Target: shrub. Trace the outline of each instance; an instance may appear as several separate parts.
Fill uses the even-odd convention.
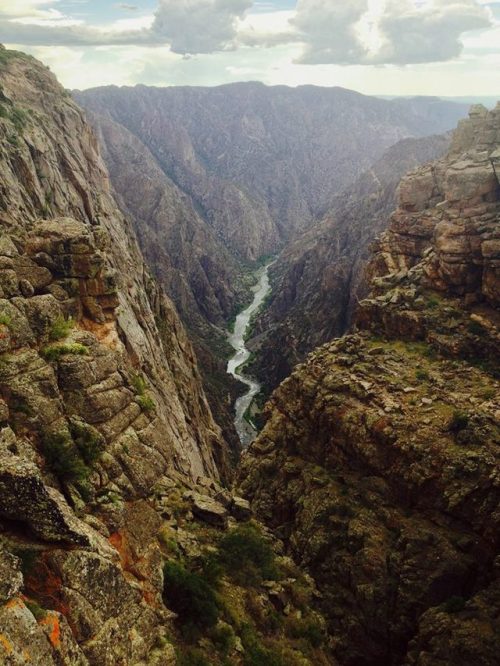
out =
[[[53,341],[57,341],[66,338],[74,326],[74,322],[72,318],[66,319],[61,315],[53,322],[49,330],[49,340]]]
[[[104,451],[105,445],[104,439],[100,433],[94,428],[83,421],[73,419],[70,424],[70,430],[74,441],[84,461],[87,465],[92,466],[101,456]]]
[[[263,645],[256,635],[253,628],[247,624],[242,626],[241,637],[243,646],[245,651],[244,658],[244,666],[286,666],[280,655],[274,650],[268,648]]]
[[[469,420],[469,416],[466,412],[455,411],[452,416],[448,424],[448,430],[453,433],[457,433],[464,429],[468,426]]]
[[[322,629],[318,622],[313,619],[303,619],[289,618],[287,622],[286,631],[288,636],[294,639],[304,639],[314,648],[319,648],[324,642],[325,637]]]
[[[69,435],[63,432],[49,434],[44,438],[42,446],[43,453],[47,463],[52,470],[60,480],[72,482],[85,479],[88,476],[89,470],[79,455],[76,447]]]
[[[17,132],[20,134],[22,133],[28,121],[28,114],[25,110],[18,108],[13,108],[10,115],[10,118]]]
[[[445,612],[451,614],[459,612],[464,609],[466,603],[464,598],[460,596],[451,596],[444,604],[444,608]]]
[[[12,321],[10,316],[5,313],[0,313],[0,325],[3,325],[8,327],[10,326]]]
[[[79,343],[51,345],[42,348],[41,354],[48,362],[58,361],[63,356],[72,354],[79,355],[88,355],[89,351],[87,347]]]
[[[140,395],[135,399],[140,406],[143,411],[148,412],[152,411],[156,409],[156,405],[154,401],[150,396],[146,395]]]
[[[180,623],[189,627],[202,628],[208,628],[216,625],[219,615],[219,605],[214,591],[200,574],[188,571],[182,564],[169,560],[164,567],[164,598],[168,606],[178,614]]]
[[[429,380],[430,376],[428,372],[425,370],[421,369],[417,369],[415,372],[415,376],[417,380],[424,381]]]
[[[145,393],[147,388],[147,384],[145,380],[142,375],[138,374],[134,374],[131,378],[131,383],[137,396],[143,396]]]
[[[219,652],[225,656],[231,651],[235,644],[235,634],[231,626],[227,625],[221,625],[213,629],[210,635],[212,641]]]
[[[275,579],[277,575],[277,569],[275,563],[275,556],[270,544],[253,525],[243,525],[235,529],[223,537],[219,544],[219,560],[226,570],[237,583],[244,585],[253,585],[258,584],[264,579]]]

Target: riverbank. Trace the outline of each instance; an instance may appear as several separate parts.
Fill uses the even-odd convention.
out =
[[[252,317],[261,307],[270,291],[269,271],[272,261],[256,271],[257,284],[253,288],[254,297],[251,304],[236,317],[233,329],[229,334],[228,341],[235,351],[227,366],[227,372],[248,387],[248,391],[236,401],[234,424],[243,447],[248,446],[257,434],[255,428],[246,420],[245,416],[255,397],[261,391],[261,384],[253,378],[245,375],[240,371],[252,354],[246,347],[245,336]]]

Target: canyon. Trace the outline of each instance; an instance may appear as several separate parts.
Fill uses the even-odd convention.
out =
[[[431,98],[379,100],[341,89],[268,87],[251,83],[204,89],[107,88],[71,93],[62,88],[47,68],[30,56],[0,48],[0,662],[10,666],[208,666],[328,666],[495,665],[500,650],[498,554],[499,480],[500,110],[474,106],[465,120],[465,107]],[[242,359],[245,379],[269,398],[258,421],[262,430],[243,453],[233,406],[244,390],[234,376]]]

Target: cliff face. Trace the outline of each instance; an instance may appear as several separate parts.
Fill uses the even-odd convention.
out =
[[[253,335],[248,347],[257,352],[252,369],[262,382],[267,392],[273,389],[290,374],[294,366],[305,359],[306,355],[316,347],[344,333],[349,326],[358,300],[367,294],[367,282],[364,278],[364,268],[371,255],[370,246],[376,236],[386,228],[388,218],[397,205],[396,192],[401,179],[409,170],[441,156],[449,147],[449,136],[444,135],[415,139],[405,139],[393,146],[367,171],[335,198],[327,216],[284,249],[271,269],[272,293],[264,311],[254,324]]]
[[[2,536],[1,663],[86,664],[138,663],[148,655],[163,631],[168,614],[161,604],[161,559],[155,531],[157,518],[148,503],[153,487],[174,474],[189,481],[201,475],[218,478],[217,458],[224,470],[225,446],[208,408],[190,344],[172,305],[148,275],[134,237],[109,194],[107,177],[94,137],[81,112],[46,68],[25,55],[0,51],[0,168],[2,176],[0,199],[0,517]],[[128,576],[117,544],[130,541],[132,576]],[[48,610],[38,623],[29,607],[35,602]]]
[[[219,239],[239,257],[250,260],[275,252],[279,245],[310,225],[329,205],[333,197],[400,139],[409,136],[422,136],[451,129],[464,114],[464,107],[431,99],[389,101],[368,97],[343,89],[267,87],[261,84],[245,83],[212,88],[100,88],[75,94],[78,101],[86,108],[102,117],[112,119],[134,134],[153,154],[164,173],[192,198],[201,216]]]
[[[371,297],[360,304],[357,320],[358,332],[319,348],[276,391],[268,404],[268,423],[243,460],[240,483],[260,517],[285,541],[287,550],[312,574],[323,594],[322,607],[328,619],[335,654],[341,664],[496,664],[499,648],[498,510],[500,495],[498,477],[500,429],[499,376],[500,341],[498,316],[500,201],[497,161],[500,141],[500,106],[491,112],[475,106],[468,121],[460,123],[446,157],[409,175],[401,182],[399,207],[378,244],[368,271],[374,282]]]
[[[7,666],[171,666],[198,663],[271,663],[280,666],[336,663],[329,652],[324,619],[313,607],[316,594],[313,582],[282,554],[282,544],[254,522],[249,504],[220,485],[227,472],[226,449],[204,395],[191,345],[172,305],[145,268],[135,237],[108,191],[108,179],[93,136],[81,111],[45,68],[30,57],[0,48],[0,509],[0,664]]]

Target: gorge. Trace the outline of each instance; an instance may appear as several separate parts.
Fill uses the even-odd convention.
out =
[[[252,82],[212,88],[106,87],[69,94],[44,65],[25,53],[0,48],[0,664],[18,666],[496,666],[500,649],[499,507],[500,503],[500,108],[467,107],[433,98],[383,100],[340,89],[269,87]],[[268,397],[256,435],[245,419],[252,399],[262,388]]]

